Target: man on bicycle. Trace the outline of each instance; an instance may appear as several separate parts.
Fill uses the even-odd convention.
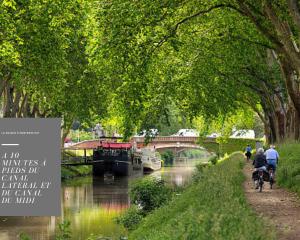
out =
[[[276,152],[275,147],[274,145],[270,145],[270,149],[268,149],[265,153],[265,155],[267,160],[268,166],[272,166],[273,168],[274,173],[275,173],[277,164],[278,164],[279,155],[277,151]]]

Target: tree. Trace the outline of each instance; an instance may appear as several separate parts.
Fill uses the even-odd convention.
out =
[[[292,136],[297,139],[299,131],[297,121],[297,88],[291,89],[291,77],[287,78],[286,68],[285,64],[293,66],[295,76],[297,65],[288,63],[297,61],[293,52],[295,47],[290,33],[284,32],[282,28],[290,21],[291,14],[290,7],[282,3],[242,1],[237,0],[233,2],[225,1],[154,2],[145,0],[137,2],[123,1],[106,2],[98,13],[102,23],[101,28],[105,35],[99,36],[104,44],[98,47],[106,52],[110,65],[118,69],[117,78],[124,82],[125,92],[130,92],[129,96],[121,97],[124,107],[124,114],[137,116],[141,122],[155,121],[165,110],[171,99],[175,99],[177,105],[192,116],[201,114],[208,118],[230,113],[246,104],[250,105],[259,115],[265,124],[269,142],[277,141]],[[258,103],[262,105],[263,115],[257,105]],[[250,90],[253,96],[247,96]],[[282,13],[281,20],[277,15]]]
[[[1,63],[0,70],[1,84],[0,93],[3,109],[3,117],[59,117],[63,119],[62,128],[64,138],[67,134],[74,120],[87,121],[94,115],[105,115],[108,93],[107,84],[92,71],[86,51],[89,39],[86,26],[91,9],[89,3],[80,0],[72,1],[12,1],[2,1],[2,7],[0,11],[1,27],[5,31],[0,36],[4,38],[0,46],[2,50],[0,54]]]

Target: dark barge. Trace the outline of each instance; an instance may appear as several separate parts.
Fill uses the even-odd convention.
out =
[[[127,176],[132,175],[133,171],[142,169],[142,165],[140,157],[134,154],[134,152],[131,143],[102,142],[97,148],[93,150],[93,174],[96,176],[101,176],[107,174],[112,174],[118,176]]]

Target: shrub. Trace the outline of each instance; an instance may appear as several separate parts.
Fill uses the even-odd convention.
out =
[[[131,202],[141,207],[142,211],[145,213],[149,212],[159,207],[165,203],[167,201],[171,199],[172,194],[172,190],[168,187],[166,186],[164,181],[153,178],[146,178],[139,180],[134,183],[133,186],[130,191]]]
[[[31,240],[31,237],[25,233],[21,233],[19,237],[20,237],[20,240]]]
[[[214,166],[217,162],[218,161],[218,157],[215,155],[216,156],[212,156],[209,160]]]
[[[126,229],[131,230],[135,229],[140,222],[143,218],[143,214],[141,210],[137,206],[133,205],[130,208],[116,219],[117,223],[123,225]]]
[[[58,225],[59,231],[59,232],[56,237],[55,239],[58,240],[67,240],[71,239],[71,232],[70,225],[71,225],[70,221],[66,220],[64,221]]]
[[[164,164],[165,166],[172,165],[175,157],[173,152],[171,150],[168,150],[164,151],[162,154],[161,152],[161,157],[164,162]]]
[[[194,172],[192,178],[194,183],[195,182],[199,182],[202,178],[204,175],[204,170],[208,168],[209,166],[209,164],[207,163],[199,163],[201,164],[197,164],[196,167],[195,171]]]

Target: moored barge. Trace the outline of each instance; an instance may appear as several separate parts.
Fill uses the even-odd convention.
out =
[[[133,151],[131,143],[102,142],[97,148],[93,150],[93,173],[95,176],[99,176],[107,174],[107,173],[119,176],[127,176],[132,175],[133,171],[137,169],[137,170],[142,168],[142,164],[140,158],[136,158]]]

